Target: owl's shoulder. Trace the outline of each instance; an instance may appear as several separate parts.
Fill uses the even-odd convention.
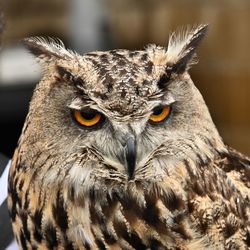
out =
[[[248,195],[249,200],[250,198],[250,158],[234,149],[228,146],[227,147],[228,151],[229,152],[225,154],[225,160],[224,164],[221,165],[223,170],[224,170],[229,178],[233,180],[234,184],[238,187],[239,190],[243,195],[244,196]]]
[[[228,152],[227,157],[231,166],[239,167],[243,167],[243,166],[247,168],[247,167],[250,168],[250,158],[242,153],[233,148],[229,146],[227,146]]]

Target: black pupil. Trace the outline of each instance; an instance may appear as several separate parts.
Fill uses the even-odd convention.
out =
[[[153,114],[156,115],[160,115],[163,111],[163,107],[161,106],[157,106],[159,107],[155,107],[153,110]]]
[[[92,119],[96,116],[97,112],[91,111],[82,111],[81,113],[82,117],[83,117],[87,120],[91,120]]]

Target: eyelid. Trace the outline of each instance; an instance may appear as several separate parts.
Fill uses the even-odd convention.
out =
[[[153,113],[153,109],[158,106],[172,106],[172,104],[173,104],[177,101],[172,97],[169,98],[160,102],[158,102],[154,103],[151,107],[151,109],[150,113]]]
[[[173,96],[169,94],[169,95],[166,96],[166,99],[161,102],[161,105],[168,105],[169,106],[176,102],[176,101]]]
[[[73,110],[82,110],[83,106],[86,106],[86,104],[84,105],[83,101],[79,98],[75,98],[71,103],[67,105],[67,107]]]
[[[103,113],[103,109],[102,111],[95,102],[91,101],[92,102],[87,102],[78,97],[77,97],[73,99],[67,106],[69,109],[74,110],[80,111],[86,109],[92,109],[97,111],[101,113]]]

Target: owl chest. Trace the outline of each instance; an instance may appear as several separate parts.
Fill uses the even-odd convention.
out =
[[[174,249],[189,249],[184,246],[192,241],[192,237],[186,229],[187,222],[183,212],[174,214],[164,206],[162,201],[148,201],[144,207],[136,202],[129,199],[116,199],[112,200],[107,198],[98,202],[94,202],[90,200],[86,200],[84,206],[79,206],[69,205],[67,209],[68,215],[67,219],[69,224],[67,231],[68,238],[79,246],[83,246],[87,249]]]
[[[188,204],[179,200],[173,194],[166,199],[163,197],[153,197],[144,192],[142,195],[145,202],[139,202],[135,197],[127,196],[116,196],[111,198],[106,194],[97,197],[74,195],[67,190],[61,188],[41,188],[32,184],[30,187],[21,191],[19,185],[22,181],[18,180],[12,183],[12,205],[11,209],[14,231],[19,242],[23,249],[32,249],[32,247],[42,247],[42,249],[190,249],[189,246],[196,243],[202,249],[206,249],[205,244],[210,239],[205,235],[199,233],[199,227],[195,221],[195,213],[190,211]],[[14,190],[20,190],[16,197]]]
[[[40,194],[36,190],[28,189],[25,197],[30,201],[20,205],[14,204],[17,211],[16,218],[13,222],[15,234],[23,249],[31,249],[35,247],[43,249],[179,249],[185,249],[185,242],[189,242],[189,237],[185,231],[183,216],[174,215],[164,207],[162,201],[150,202],[144,207],[133,201],[126,199],[101,199],[102,202],[94,201],[90,199],[69,199],[65,200],[62,190],[54,191],[49,189]]]

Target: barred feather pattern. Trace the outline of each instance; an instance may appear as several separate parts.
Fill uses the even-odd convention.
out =
[[[109,190],[104,182],[102,187],[91,187],[87,194],[62,180],[67,180],[71,164],[62,163],[60,171],[54,179],[55,183],[47,184],[45,175],[37,169],[29,173],[25,171],[27,163],[20,157],[14,158],[9,190],[10,195],[9,200],[14,228],[20,246],[24,249],[196,249],[248,249],[250,244],[249,219],[249,188],[250,160],[234,152],[234,154],[217,155],[216,159],[210,159],[200,165],[188,159],[177,164],[172,172],[167,174],[162,180],[148,183],[132,181],[126,185],[113,181]],[[48,157],[45,151],[33,157],[32,164],[42,167],[48,171],[56,163],[50,160],[53,156]],[[20,153],[17,149],[15,156]]]
[[[171,37],[168,48],[151,45],[144,50],[138,51],[118,50],[95,52],[82,55],[66,50],[62,43],[49,42],[35,38],[26,39],[24,43],[28,48],[41,62],[45,74],[34,92],[26,120],[13,159],[9,177],[8,204],[14,231],[20,249],[183,249],[250,249],[250,159],[227,146],[223,142],[212,120],[204,100],[192,81],[187,71],[193,60],[195,52],[206,32],[208,26],[200,25],[190,30],[184,35],[175,35]],[[86,110],[105,118],[102,123],[90,128],[80,125],[72,114]],[[159,107],[163,110],[168,106],[169,114],[157,124],[149,120]]]

